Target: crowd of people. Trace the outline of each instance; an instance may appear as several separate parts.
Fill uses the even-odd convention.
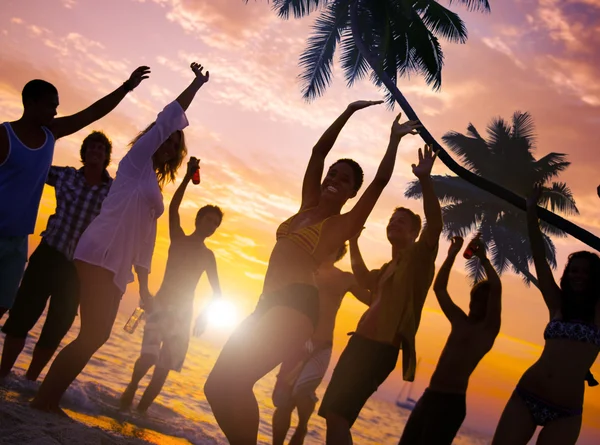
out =
[[[315,144],[303,178],[300,210],[278,227],[261,294],[254,312],[237,327],[224,346],[203,388],[216,420],[231,445],[257,444],[260,411],[252,389],[257,381],[280,365],[273,393],[273,445],[284,445],[295,409],[299,420],[289,444],[302,445],[318,400],[315,392],[329,367],[336,317],[344,296],[349,292],[367,307],[334,369],[317,414],[326,419],[328,445],[352,444],[351,429],[366,402],[395,369],[401,352],[403,379],[414,381],[416,368],[416,335],[430,286],[452,328],[428,387],[415,406],[399,439],[399,445],[451,444],[465,418],[468,381],[480,361],[492,348],[501,326],[501,281],[486,255],[486,233],[469,244],[485,271],[486,279],[472,286],[468,314],[454,303],[447,290],[451,268],[465,241],[460,237],[452,238],[447,257],[435,276],[435,262],[443,226],[441,207],[430,176],[437,156],[430,145],[420,149],[412,170],[422,189],[425,225],[418,214],[404,207],[393,209],[385,232],[391,246],[391,260],[374,270],[366,267],[358,243],[362,229],[394,171],[399,144],[405,136],[419,134],[420,122],[393,119],[388,144],[374,178],[349,211],[341,212],[346,203],[357,196],[363,182],[363,171],[356,161],[342,157],[325,169],[326,158],[349,119],[383,101],[359,101],[349,104]],[[138,67],[119,88],[75,115],[56,118],[59,96],[55,86],[43,80],[28,81],[22,92],[23,116],[0,127],[0,318],[8,310],[0,369],[0,379],[8,377],[29,335],[49,301],[47,317],[25,377],[34,382],[52,358],[79,311],[82,322],[78,336],[58,353],[31,404],[33,408],[66,416],[59,406],[63,394],[110,335],[122,296],[137,273],[140,297],[147,316],[140,355],[120,400],[121,409],[131,409],[140,381],[154,365],[152,379],[135,409],[145,413],[161,391],[170,371],[181,371],[191,337],[195,288],[205,271],[217,300],[221,294],[215,255],[204,243],[219,227],[224,216],[220,208],[211,204],[198,209],[193,234],[184,234],[178,213],[187,187],[199,166],[197,158],[190,157],[183,179],[173,196],[168,211],[170,244],[164,279],[155,297],[148,287],[158,219],[164,211],[162,188],[174,180],[187,155],[184,130],[188,125],[186,111],[210,75],[200,64],[191,63],[193,79],[189,86],[159,113],[156,120],[134,138],[113,179],[106,169],[111,160],[112,142],[103,132],[93,131],[83,141],[80,152],[82,168],[52,166],[55,141],[83,129],[112,111],[128,93],[150,76],[149,67]],[[594,252],[572,252],[558,285],[553,277],[536,211],[542,190],[536,187],[527,199],[527,224],[540,290],[549,312],[542,355],[521,377],[501,416],[492,443],[496,445],[525,445],[540,425],[539,444],[575,444],[581,429],[585,381],[591,386],[597,384],[589,371],[600,351],[600,258]],[[56,207],[27,266],[28,236],[33,232],[44,185],[55,187]],[[349,250],[352,274],[334,266]],[[202,314],[195,320],[194,330],[201,333],[207,321]]]

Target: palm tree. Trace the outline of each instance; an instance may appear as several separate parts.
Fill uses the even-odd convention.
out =
[[[396,101],[410,120],[418,120],[417,115],[397,86],[398,77],[416,74],[424,76],[425,80],[437,90],[441,87],[442,80],[443,52],[438,37],[454,42],[463,43],[467,40],[467,29],[459,16],[434,0],[272,0],[273,7],[281,18],[288,19],[292,13],[298,19],[320,10],[313,28],[313,34],[309,37],[307,47],[300,58],[300,64],[304,71],[302,75],[304,97],[309,100],[321,95],[331,83],[333,58],[339,44],[341,53],[340,59],[348,86],[368,75],[375,84],[387,90],[386,98],[390,106]],[[490,193],[525,211],[525,201],[523,197],[459,165],[425,128],[419,132],[425,142],[434,146],[440,159],[452,172],[477,187]],[[589,232],[543,208],[538,206],[538,214],[540,218],[600,251],[600,239]],[[449,4],[460,3],[469,10],[490,11],[489,0],[449,0]]]
[[[535,148],[534,121],[528,113],[515,112],[510,124],[501,118],[493,119],[487,130],[487,139],[482,137],[472,123],[468,126],[467,133],[449,132],[441,138],[472,172],[489,178],[496,183],[521,195],[526,195],[536,183],[544,186],[540,205],[570,215],[578,213],[573,195],[565,183],[551,182],[570,165],[563,153],[550,153],[538,160],[532,155]],[[532,258],[527,231],[526,214],[506,202],[470,184],[458,176],[432,176],[436,193],[443,205],[442,209],[445,225],[444,230],[448,237],[459,235],[464,237],[473,230],[481,232],[482,239],[490,248],[493,265],[501,273],[510,268],[522,276],[525,283],[538,285],[537,280],[529,269]],[[542,223],[548,261],[556,268],[555,247],[550,236],[565,237],[564,232],[546,223]],[[475,282],[483,278],[483,270],[477,258],[473,258],[466,263],[470,276]],[[412,181],[404,194],[409,198],[421,198],[421,189],[418,181]]]

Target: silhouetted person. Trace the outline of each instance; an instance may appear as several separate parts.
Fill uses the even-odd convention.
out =
[[[40,244],[31,256],[9,316],[1,331],[6,334],[0,368],[0,378],[8,375],[22,350],[28,334],[42,314],[50,296],[50,302],[44,326],[34,349],[32,359],[26,374],[26,379],[35,381],[51,358],[74,321],[79,303],[78,296],[78,278],[73,259],[75,248],[83,232],[100,211],[102,203],[109,191],[112,179],[106,169],[110,161],[112,145],[104,133],[96,131],[84,138],[80,151],[83,168],[51,166],[45,183],[55,188],[56,202],[56,213],[50,216]]]
[[[203,207],[196,213],[195,230],[191,235],[185,235],[180,223],[179,209],[185,190],[198,166],[198,160],[189,160],[186,174],[172,198],[169,208],[169,217],[170,245],[164,279],[160,289],[156,295],[145,324],[141,354],[135,364],[131,381],[121,397],[121,409],[128,409],[131,405],[140,381],[144,377],[151,367],[155,366],[151,381],[144,393],[137,407],[138,411],[145,412],[160,392],[171,370],[180,372],[188,350],[192,319],[194,311],[194,292],[202,274],[206,273],[213,290],[214,298],[219,298],[221,293],[215,257],[212,251],[205,246],[205,239],[213,235],[222,222],[223,213],[218,207],[209,205]],[[204,321],[201,313],[196,323],[198,328]]]
[[[468,315],[453,302],[447,290],[449,275],[453,264],[463,245],[463,238],[453,236],[448,252],[448,256],[438,272],[434,285],[434,290],[441,309],[451,324],[451,331],[431,379],[428,387],[415,406],[405,426],[399,445],[451,445],[466,416],[466,393],[470,377],[482,358],[490,351],[500,330],[501,318],[501,282],[495,270],[486,256],[485,247],[481,241],[476,241],[478,248],[475,253],[484,268],[487,279],[479,282],[472,288]]]
[[[69,116],[55,118],[59,104],[58,90],[51,84],[38,79],[28,82],[23,89],[22,96],[24,110],[21,119],[0,126],[0,318],[13,304],[24,270],[28,254],[28,235],[33,232],[43,188],[53,157],[55,140],[73,134],[108,114],[118,105],[128,92],[134,90],[150,71],[147,67],[139,67],[119,88],[82,111]]]
[[[586,380],[590,386],[598,385],[589,371],[600,352],[600,259],[596,253],[582,251],[570,254],[559,286],[555,281],[546,256],[546,245],[551,242],[541,231],[537,213],[537,204],[541,195],[541,189],[537,187],[527,200],[527,222],[532,253],[540,290],[549,311],[549,321],[544,332],[545,343],[540,359],[526,370],[509,400],[502,414],[493,439],[492,445],[526,445],[540,425],[542,428],[537,440],[538,445],[554,444],[567,445],[575,444],[580,433]]]
[[[140,290],[140,296],[144,304],[151,305],[148,279],[156,236],[157,220],[164,211],[162,185],[174,181],[176,173],[187,152],[183,132],[188,123],[185,113],[200,87],[208,81],[208,71],[205,76],[200,65],[192,63],[191,68],[195,75],[194,81],[158,115],[156,121],[139,134],[130,144],[131,148],[120,162],[115,180],[99,214],[84,232],[77,246],[74,257],[80,283],[80,303],[81,325],[79,336],[58,354],[31,405],[34,408],[66,415],[59,407],[60,399],[69,386],[86,365],[91,357],[110,337],[121,299],[128,283],[133,281],[132,266],[136,269]]]
[[[336,317],[345,294],[349,291],[360,301],[369,306],[371,298],[370,292],[358,286],[352,273],[340,270],[334,265],[346,255],[347,247],[345,243],[329,260],[324,261],[315,274],[320,303],[319,320],[313,337],[289,359],[282,362],[273,393],[273,402],[276,408],[273,415],[273,445],[283,445],[290,426],[292,413],[296,408],[298,415],[298,424],[289,445],[302,445],[308,428],[308,423],[318,400],[315,393],[327,370],[331,358]]]
[[[392,247],[392,260],[377,270],[368,271],[361,256],[356,239],[351,241],[350,246],[352,269],[359,285],[372,291],[373,302],[363,316],[338,361],[318,412],[327,422],[327,445],[352,444],[351,428],[368,399],[395,369],[401,347],[403,358],[402,363],[404,380],[414,381],[416,366],[415,338],[426,297],[433,280],[440,233],[443,225],[440,205],[434,191],[430,175],[436,157],[429,145],[424,150],[418,149],[419,163],[411,167],[422,186],[424,211],[427,223],[421,234],[421,218],[407,208],[396,208],[387,226],[387,235]]]

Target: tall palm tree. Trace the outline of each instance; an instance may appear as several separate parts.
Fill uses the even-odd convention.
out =
[[[272,0],[273,7],[281,18],[288,19],[291,14],[298,19],[317,11],[321,12],[316,20],[306,48],[300,58],[300,64],[304,71],[302,75],[304,98],[312,99],[322,94],[330,84],[332,76],[333,57],[339,44],[341,53],[341,63],[348,86],[368,75],[375,84],[387,90],[386,97],[389,105],[396,101],[410,120],[418,120],[417,115],[397,86],[398,77],[416,74],[424,76],[425,80],[436,89],[440,88],[442,80],[443,53],[438,38],[443,38],[453,42],[464,43],[467,38],[467,29],[459,16],[434,0]],[[424,127],[419,133],[426,143],[434,145],[440,159],[452,172],[479,188],[485,190],[525,211],[525,201],[523,197],[459,165]],[[600,251],[600,239],[589,232],[543,208],[538,206],[538,216]],[[460,3],[469,10],[490,11],[489,0],[448,0],[449,4]]]
[[[533,155],[535,147],[534,122],[530,114],[515,112],[510,123],[501,118],[493,119],[487,130],[487,138],[482,137],[472,123],[468,126],[467,133],[449,132],[441,138],[472,172],[486,177],[498,184],[521,195],[528,194],[536,183],[543,186],[541,205],[568,215],[578,214],[578,210],[571,192],[565,183],[551,182],[570,165],[563,153],[550,153],[537,160]],[[448,237],[457,235],[465,237],[471,231],[480,231],[483,239],[490,248],[492,261],[496,269],[501,273],[510,268],[522,276],[525,283],[538,285],[537,280],[528,267],[533,260],[527,232],[526,214],[504,201],[470,184],[457,176],[432,176],[436,193],[443,205],[442,209],[445,225],[444,230]],[[550,236],[565,237],[564,232],[546,223],[542,223],[547,256],[551,266],[556,267],[555,248]],[[467,270],[475,282],[483,278],[483,271],[477,257],[467,262]],[[404,193],[407,198],[421,198],[421,188],[418,181],[412,181]]]

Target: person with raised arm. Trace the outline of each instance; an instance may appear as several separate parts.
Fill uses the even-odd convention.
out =
[[[114,91],[85,109],[72,115],[55,118],[59,104],[58,92],[55,86],[46,81],[38,79],[29,81],[22,90],[23,115],[19,120],[0,124],[0,209],[0,318],[12,307],[26,264],[28,253],[28,235],[33,233],[43,189],[53,157],[55,141],[78,131],[107,115],[121,102],[128,92],[132,91],[151,73],[148,67],[143,66],[136,69],[126,81]]]
[[[50,298],[49,310],[26,373],[27,380],[35,381],[54,354],[76,317],[78,306],[78,278],[73,259],[75,248],[83,232],[100,212],[101,206],[109,191],[113,180],[106,169],[110,162],[112,143],[103,132],[94,131],[84,139],[80,151],[82,168],[51,166],[45,183],[55,188],[56,202],[56,212],[49,217],[46,229],[41,234],[42,240],[31,256],[9,316],[2,329],[5,334],[0,370],[0,378],[7,377],[23,349],[29,332],[40,318]]]
[[[503,411],[492,442],[493,445],[524,445],[528,443],[538,427],[542,427],[537,440],[538,445],[552,444],[571,445],[576,443],[580,433],[586,380],[590,386],[597,386],[596,382],[589,370],[600,352],[600,257],[595,253],[584,251],[570,253],[559,285],[555,282],[551,268],[546,257],[546,243],[550,242],[541,231],[537,213],[537,205],[540,199],[545,201],[552,198],[543,195],[543,188],[537,186],[527,200],[527,224],[534,263],[541,293],[549,313],[549,321],[544,332],[544,346],[540,359],[525,371]]]
[[[151,381],[145,391],[137,407],[138,412],[146,412],[161,390],[171,369],[180,373],[188,350],[194,306],[194,291],[205,271],[213,291],[213,298],[220,298],[221,292],[214,253],[205,244],[205,240],[213,235],[222,222],[223,214],[220,208],[212,205],[206,205],[198,210],[195,221],[195,231],[190,235],[186,235],[181,227],[179,209],[186,189],[193,175],[199,167],[197,159],[193,158],[188,163],[187,172],[172,198],[169,208],[169,221],[170,245],[163,282],[154,299],[151,312],[146,320],[140,356],[135,363],[132,378],[120,400],[120,407],[123,411],[131,406],[140,381],[147,373],[151,367],[155,366]],[[202,312],[196,322],[197,328],[204,322]]]
[[[359,287],[352,273],[343,271],[336,267],[335,263],[341,260],[348,251],[345,243],[338,251],[323,262],[315,274],[316,285],[319,291],[319,300],[320,304],[318,325],[311,339],[289,359],[283,361],[278,374],[272,398],[275,409],[273,416],[273,445],[283,445],[291,423],[291,417],[294,410],[298,412],[298,424],[289,443],[291,445],[302,445],[308,430],[308,423],[314,411],[318,399],[315,393],[327,371],[331,358],[336,317],[344,297],[349,291],[360,301],[368,306],[371,301],[370,291]]]
[[[319,409],[319,415],[325,418],[327,423],[327,445],[352,444],[351,429],[365,403],[396,367],[401,348],[403,352],[403,380],[414,381],[416,366],[415,339],[427,293],[433,280],[439,239],[443,226],[440,204],[435,194],[430,176],[436,156],[429,145],[418,150],[419,163],[412,165],[413,174],[419,179],[422,189],[424,210],[427,223],[421,234],[421,218],[410,210],[402,207],[394,210],[387,227],[387,235],[392,247],[392,260],[377,270],[369,270],[361,256],[357,239],[351,240],[350,247],[352,269],[359,285],[372,291],[373,301],[359,322],[356,332],[352,335],[335,368]]]
[[[90,358],[109,338],[122,296],[128,284],[133,281],[132,266],[137,273],[141,300],[149,310],[152,299],[147,285],[156,236],[157,220],[164,211],[162,188],[166,183],[174,181],[176,173],[187,152],[183,132],[188,123],[185,113],[198,91],[209,79],[209,73],[204,74],[202,66],[192,62],[191,68],[195,77],[189,86],[157,116],[157,120],[139,134],[130,144],[130,149],[120,162],[114,182],[99,214],[83,233],[76,248],[74,257],[80,283],[79,291],[81,324],[79,335],[58,354],[31,404],[34,408],[66,415],[59,407],[60,399],[69,386],[87,364]]]
[[[355,112],[383,102],[360,101],[350,104],[322,136],[313,149],[303,181],[300,211],[280,225],[276,235],[277,241],[271,254],[261,296],[254,312],[231,334],[205,384],[205,394],[217,421],[231,445],[256,445],[259,425],[259,408],[252,389],[255,383],[276,367],[294,351],[300,349],[312,336],[318,323],[319,309],[319,296],[314,273],[324,261],[337,251],[342,244],[360,230],[392,175],[400,141],[406,134],[416,134],[419,123],[411,121],[399,123],[400,115],[394,120],[387,149],[374,179],[350,212],[341,214],[341,210],[347,200],[356,196],[363,179],[362,170],[354,160],[341,159],[332,164],[322,181],[325,159],[345,124]]]
[[[468,315],[452,301],[447,289],[450,272],[455,260],[463,245],[464,239],[457,236],[452,238],[447,257],[438,273],[433,286],[440,307],[451,324],[451,331],[439,359],[429,385],[415,406],[405,426],[399,445],[451,445],[466,416],[466,394],[470,377],[481,360],[491,349],[499,332],[501,323],[501,283],[497,273],[487,257],[484,244],[479,239],[472,241],[476,246],[475,254],[483,266],[487,279],[476,283],[471,290]]]

